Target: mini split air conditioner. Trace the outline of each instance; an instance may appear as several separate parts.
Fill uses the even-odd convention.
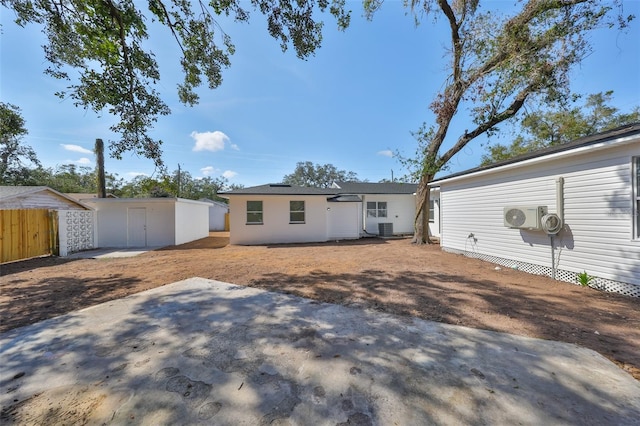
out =
[[[541,229],[541,219],[547,212],[547,206],[508,206],[504,208],[503,216],[505,227],[520,229],[537,230]]]

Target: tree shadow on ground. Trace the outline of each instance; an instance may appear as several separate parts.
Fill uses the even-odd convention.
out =
[[[56,276],[30,284],[28,293],[21,288],[15,288],[11,286],[3,286],[2,294],[3,298],[0,301],[0,332],[4,332],[23,325],[25,317],[29,319],[29,323],[33,323],[54,317],[73,310],[78,306],[89,307],[113,299],[114,288],[126,291],[133,288],[140,280],[124,276],[121,272],[106,278],[95,278],[88,280]]]
[[[573,361],[566,345],[549,341],[551,356],[531,356],[542,343],[486,331],[468,330],[327,304],[223,283],[201,286],[174,285],[129,297],[100,307],[75,313],[0,335],[0,346],[6,359],[0,367],[1,386],[11,390],[0,395],[3,423],[68,424],[79,422],[182,424],[197,423],[236,424],[326,424],[329,419],[336,424],[457,424],[516,423],[526,418],[535,423],[623,423],[638,416],[637,391],[618,399],[613,388],[592,383],[593,377],[606,376],[607,371],[589,372],[593,365],[567,367]],[[387,291],[382,287],[373,287],[372,294]]]
[[[539,338],[574,343],[597,351],[640,379],[640,354],[636,342],[640,342],[640,314],[638,310],[638,299],[608,294],[610,301],[608,309],[591,309],[586,316],[583,304],[578,303],[568,306],[565,299],[552,293],[532,296],[525,287],[505,286],[490,280],[474,279],[456,274],[403,272],[391,273],[374,270],[366,270],[352,274],[334,274],[318,270],[306,276],[282,274],[265,274],[263,278],[252,281],[250,285],[258,288],[306,297],[325,302],[365,308],[393,314],[414,316],[422,319],[494,331],[509,331],[518,330],[518,334]],[[556,285],[567,285],[559,282],[550,282]],[[609,332],[610,328],[616,333]]]

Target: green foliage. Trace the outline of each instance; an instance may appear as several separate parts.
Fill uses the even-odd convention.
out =
[[[216,195],[227,188],[227,180],[221,177],[217,178],[206,177],[202,178],[193,178],[189,172],[177,170],[170,174],[163,171],[158,178],[140,175],[136,177],[129,182],[123,185],[120,189],[113,191],[114,195],[127,198],[146,198],[169,197],[177,197],[196,200],[204,198],[220,201],[227,201]]]
[[[340,29],[349,26],[349,12],[344,10],[345,0],[253,0],[246,2],[239,0],[210,0],[208,4],[201,0],[148,0],[146,11],[138,8],[143,4],[132,0],[65,0],[57,2],[46,0],[0,0],[2,5],[16,12],[16,24],[23,26],[29,23],[39,24],[49,40],[44,48],[46,58],[50,65],[45,72],[50,76],[70,82],[66,90],[56,94],[63,98],[71,98],[76,105],[101,113],[105,111],[117,117],[117,121],[111,128],[121,139],[109,142],[111,155],[119,160],[124,152],[130,151],[153,160],[158,166],[162,166],[161,147],[162,141],[151,137],[149,133],[159,116],[169,114],[170,110],[155,88],[161,77],[154,53],[148,48],[149,24],[157,25],[171,34],[181,52],[180,62],[184,78],[178,89],[179,98],[185,104],[192,105],[198,102],[197,88],[206,80],[209,88],[214,89],[222,83],[222,70],[230,66],[230,58],[236,48],[214,18],[221,15],[232,16],[237,22],[249,22],[249,12],[245,7],[250,6],[267,17],[269,35],[280,41],[283,51],[292,45],[299,58],[307,58],[321,45],[323,23],[315,20],[314,16],[327,10],[336,18]]]
[[[11,104],[0,102],[0,185],[16,185],[28,178],[31,168],[40,166],[40,162],[37,158],[35,151],[30,147],[21,143],[22,137],[28,133],[25,127],[25,122],[20,113],[20,109],[16,106]]]
[[[498,125],[515,117],[527,103],[561,103],[570,97],[568,72],[590,52],[589,32],[604,25],[625,27],[634,16],[623,17],[622,12],[622,0],[583,0],[575,1],[553,0],[523,0],[507,10],[514,11],[508,16],[503,8],[491,11],[490,6],[479,7],[479,0],[406,0],[418,22],[426,16],[443,20],[448,26],[449,41],[446,47],[446,63],[450,72],[440,91],[429,106],[435,116],[433,125],[424,124],[418,134],[419,150],[415,169],[419,177],[419,212],[428,212],[428,195],[427,184],[447,163],[471,141],[481,135],[491,135],[498,131]],[[428,242],[426,213],[416,220],[416,242]],[[463,112],[465,117],[460,119],[470,124],[470,128],[457,135],[449,135],[450,123]],[[367,16],[376,11],[382,1],[373,0],[365,2]],[[451,142],[449,148],[440,152],[445,139]]]
[[[298,162],[293,173],[284,176],[282,182],[288,184],[308,187],[329,188],[335,181],[350,182],[358,182],[357,174],[350,171],[340,170],[331,164],[319,165],[309,161],[305,162]]]
[[[577,274],[576,277],[577,282],[584,287],[585,287],[589,286],[591,282],[595,279],[595,277],[588,275],[586,271]]]
[[[631,113],[622,113],[616,108],[609,105],[612,99],[613,91],[589,95],[582,107],[564,108],[560,105],[558,108],[532,112],[524,116],[517,131],[518,134],[510,145],[496,144],[488,147],[488,152],[482,156],[482,166],[505,160],[546,147],[560,145],[577,139],[586,136],[611,129],[622,125],[640,121],[640,107],[636,107]]]

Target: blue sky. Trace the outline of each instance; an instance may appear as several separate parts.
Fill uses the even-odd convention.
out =
[[[397,150],[407,155],[414,153],[416,144],[411,134],[424,122],[432,122],[433,118],[428,106],[446,78],[445,46],[446,28],[427,19],[417,28],[399,2],[387,1],[371,22],[361,17],[361,2],[347,2],[353,13],[351,27],[344,32],[336,31],[332,17],[326,18],[323,45],[314,56],[305,61],[298,60],[292,49],[283,54],[277,41],[269,37],[262,17],[255,11],[249,24],[239,24],[223,19],[219,21],[237,46],[231,67],[225,71],[223,85],[216,90],[200,89],[200,105],[186,108],[177,101],[176,84],[181,80],[176,66],[179,56],[171,40],[164,35],[149,41],[159,61],[163,78],[158,88],[173,111],[170,116],[160,118],[152,134],[163,140],[164,161],[171,172],[179,166],[194,176],[226,176],[230,182],[249,186],[279,181],[294,169],[297,162],[331,163],[338,168],[356,172],[359,178],[374,182],[407,173],[390,153]],[[21,107],[29,133],[23,141],[34,148],[45,167],[53,167],[69,163],[95,167],[92,149],[96,138],[114,139],[108,129],[115,119],[74,107],[71,100],[61,100],[53,95],[66,84],[45,76],[42,71],[47,67],[41,47],[45,39],[36,26],[21,28],[12,23],[13,13],[1,8],[0,98]],[[614,90],[614,106],[627,113],[640,102],[640,1],[624,1],[625,13],[638,16],[627,33],[603,29],[590,35],[595,50],[571,75],[573,92],[585,94]],[[154,167],[152,161],[125,152],[122,160],[107,158],[106,170],[128,180],[137,174],[153,175]],[[451,161],[447,174],[479,165],[485,139],[471,143]],[[450,135],[456,136],[471,126],[463,113],[453,124]],[[506,2],[494,1],[487,6],[502,5]],[[508,143],[508,135],[496,141]]]

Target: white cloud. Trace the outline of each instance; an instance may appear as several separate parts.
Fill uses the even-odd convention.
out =
[[[238,175],[238,173],[234,171],[228,170],[227,170],[222,173],[222,176],[228,179],[232,179],[234,177]]]
[[[240,151],[240,149],[238,145],[236,144],[232,144],[231,143],[230,148],[237,151]]]
[[[378,151],[377,154],[382,156],[386,156],[387,157],[392,158],[394,154],[393,153],[391,150],[381,150],[383,151]]]
[[[219,151],[224,149],[225,142],[229,142],[229,137],[222,132],[218,131],[210,132],[204,132],[200,133],[195,131],[193,131],[190,136],[195,140],[195,144],[192,151],[209,151],[214,152]]]
[[[216,171],[220,171],[211,166],[207,166],[202,168],[201,167],[200,172],[205,176],[209,176],[216,172]]]
[[[65,150],[75,152],[86,154],[93,154],[93,151],[82,147],[82,146],[71,144],[61,144],[61,145]]]
[[[78,164],[83,165],[91,165],[92,163],[92,162],[89,158],[83,157],[76,161],[74,161]]]

